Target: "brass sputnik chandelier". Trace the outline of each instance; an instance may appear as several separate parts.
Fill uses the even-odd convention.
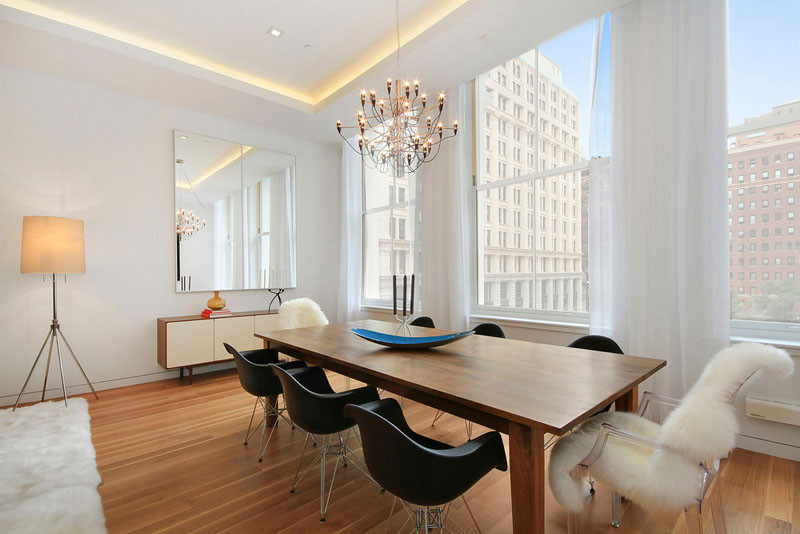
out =
[[[378,98],[375,90],[360,92],[361,109],[357,113],[357,126],[343,126],[341,120],[337,120],[337,130],[351,148],[362,155],[362,161],[382,172],[392,168],[396,171],[414,172],[424,163],[433,160],[438,154],[443,140],[456,136],[459,122],[455,119],[450,126],[446,126],[440,121],[444,105],[445,95],[440,93],[436,102],[429,106],[427,95],[420,92],[419,81],[402,81],[389,78],[386,83],[387,97]],[[399,0],[396,4],[397,64],[399,70],[400,41],[399,26]],[[342,130],[358,129],[357,147],[353,145]]]

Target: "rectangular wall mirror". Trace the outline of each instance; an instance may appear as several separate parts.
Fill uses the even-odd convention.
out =
[[[295,156],[182,131],[174,130],[175,180],[176,287],[178,292],[195,291],[291,288],[296,286],[295,243]]]

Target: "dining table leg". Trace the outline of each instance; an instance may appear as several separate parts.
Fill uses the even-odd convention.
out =
[[[544,434],[542,430],[509,421],[510,478],[513,531],[516,534],[545,534],[545,477]]]
[[[268,405],[268,411],[271,412],[275,409],[277,409],[278,401],[278,395],[274,396],[270,396],[265,399]],[[267,416],[267,427],[272,428],[277,422],[277,416],[271,414]],[[269,340],[263,339],[263,349],[270,349],[270,344]]]
[[[616,411],[629,412],[636,412],[638,408],[638,386],[634,386],[633,388],[618,398],[615,402]]]

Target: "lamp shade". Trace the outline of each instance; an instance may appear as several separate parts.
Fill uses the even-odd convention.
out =
[[[85,273],[84,225],[82,220],[60,217],[38,216],[25,216],[23,220],[22,245],[20,268],[20,273]]]

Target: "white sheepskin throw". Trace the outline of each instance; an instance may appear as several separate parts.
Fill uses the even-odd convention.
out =
[[[311,326],[321,326],[328,325],[329,321],[317,303],[311,299],[307,298],[298,298],[283,303],[279,309],[279,323],[280,329],[289,329],[306,327]]]
[[[0,411],[0,532],[17,533],[80,533],[93,534],[106,532],[102,504],[97,488],[101,481],[96,465],[94,448],[91,439],[90,421],[87,401],[81,398],[70,398],[68,408],[62,401],[48,402],[20,408],[14,412],[9,408]]]
[[[752,343],[742,343],[722,350],[710,361],[699,379],[661,426],[633,413],[615,412],[599,414],[583,424],[575,431],[561,438],[552,449],[548,477],[553,494],[565,510],[575,513],[583,510],[587,497],[580,481],[572,479],[569,472],[585,458],[594,444],[601,424],[606,423],[658,440],[670,450],[656,450],[610,436],[601,457],[588,469],[594,477],[638,504],[652,508],[681,508],[695,503],[702,489],[700,463],[724,456],[735,446],[738,429],[737,417],[731,403],[739,387],[756,372],[761,371],[773,377],[786,377],[793,373],[793,361],[785,351],[769,346]]]

